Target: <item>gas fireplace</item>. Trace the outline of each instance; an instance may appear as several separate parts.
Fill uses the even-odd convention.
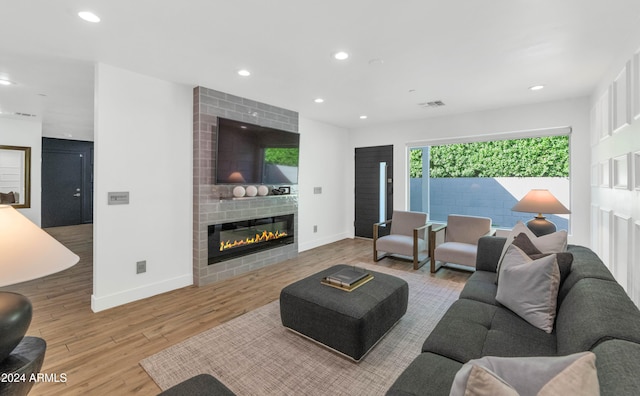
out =
[[[208,263],[212,264],[264,250],[273,248],[281,245],[292,244],[294,240],[294,215],[290,214],[238,221],[208,226]]]

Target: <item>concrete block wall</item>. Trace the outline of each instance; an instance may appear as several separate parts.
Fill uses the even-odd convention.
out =
[[[411,210],[428,212],[430,220],[446,222],[448,214],[458,214],[491,217],[494,227],[511,228],[520,220],[526,223],[534,216],[527,213],[514,212],[510,209],[517,203],[520,197],[516,198],[504,185],[507,178],[496,179],[492,178],[429,178],[431,196],[430,197],[430,207],[425,210],[419,205],[422,179],[411,179]],[[558,229],[569,229],[568,219],[560,216],[545,214],[547,219],[555,223]],[[535,178],[529,183],[523,178],[518,178],[518,184],[530,185],[526,188],[536,188],[535,184],[545,183],[544,178]],[[566,185],[568,191],[568,179]]]
[[[194,159],[194,193],[193,250],[194,284],[201,285],[212,283],[297,256],[298,248],[298,199],[297,186],[291,186],[291,195],[233,199],[233,185],[214,185],[217,117],[221,117],[274,128],[291,132],[298,132],[298,113],[293,111],[281,108],[202,87],[195,87],[194,92],[194,137],[193,141]],[[294,214],[295,243],[214,264],[208,266],[207,225],[292,213]]]

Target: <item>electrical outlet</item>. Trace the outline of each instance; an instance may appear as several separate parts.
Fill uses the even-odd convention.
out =
[[[317,233],[317,225],[314,225],[313,228],[313,232],[316,233]]]
[[[136,264],[136,273],[138,274],[145,273],[146,271],[146,260],[142,260],[144,261],[138,261]]]

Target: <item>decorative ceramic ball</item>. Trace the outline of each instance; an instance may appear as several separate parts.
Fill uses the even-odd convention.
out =
[[[234,187],[233,192],[234,197],[244,197],[246,192],[244,187],[240,186],[236,186],[238,187]]]
[[[269,191],[268,187],[264,185],[262,185],[258,187],[257,192],[259,196],[264,196],[268,195]]]
[[[258,189],[254,186],[248,186],[246,189],[246,195],[250,197],[254,197],[257,195],[258,191]]]

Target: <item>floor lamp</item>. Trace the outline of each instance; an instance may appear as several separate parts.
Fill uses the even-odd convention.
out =
[[[79,257],[25,217],[10,205],[0,205],[0,287],[6,286],[42,277],[71,267],[79,261]],[[32,318],[32,307],[30,301],[23,295],[11,292],[0,291],[0,373],[12,374],[16,378],[16,373],[28,375],[25,381],[7,382],[0,383],[0,394],[23,395],[28,393],[34,382],[28,380],[31,374],[40,370],[46,347],[44,340],[36,337],[24,337]]]

